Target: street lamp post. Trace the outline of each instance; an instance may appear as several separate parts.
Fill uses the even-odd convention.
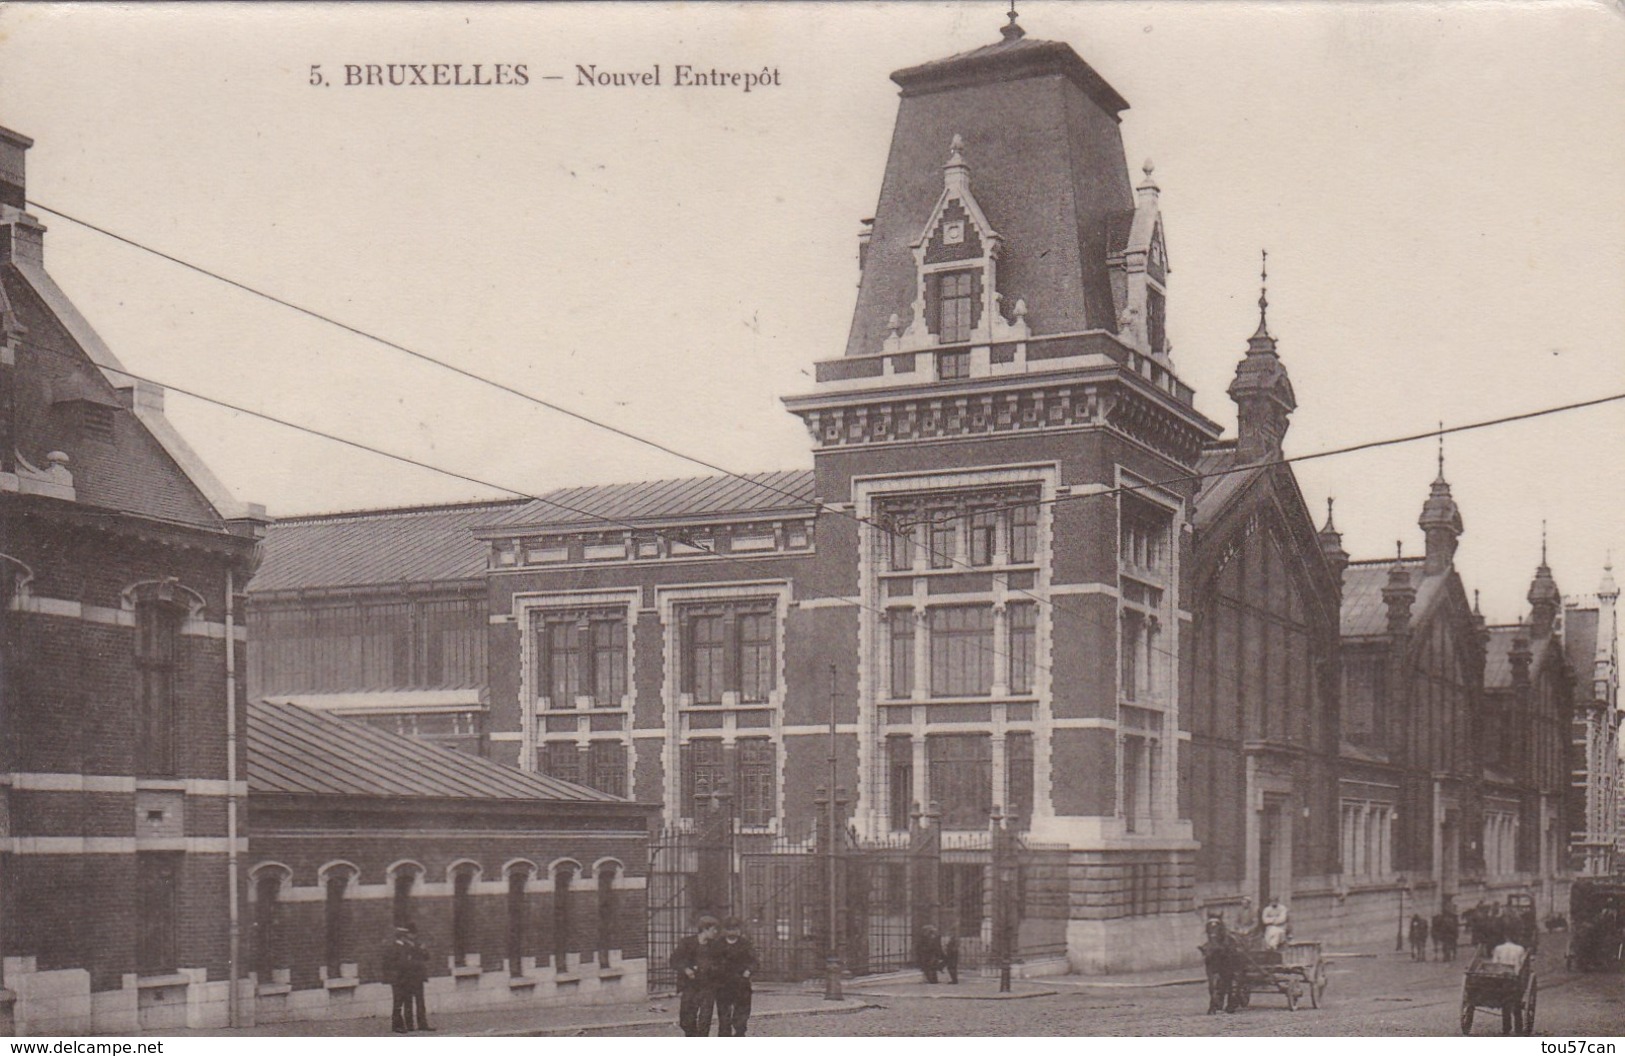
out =
[[[828,789],[825,850],[828,912],[826,921],[827,933],[825,1000],[843,1000],[839,921],[839,847],[842,831],[841,805],[845,797],[837,787],[837,717],[836,664],[829,664],[830,679],[828,725]]]
[[[1397,894],[1398,898],[1398,915],[1396,925],[1396,941],[1395,952],[1402,952],[1404,948],[1404,902],[1407,889],[1407,881],[1405,875],[1401,875],[1397,878],[1399,886]]]

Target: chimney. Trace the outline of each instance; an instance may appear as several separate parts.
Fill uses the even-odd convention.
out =
[[[0,264],[15,261],[42,264],[44,226],[26,212],[26,188],[25,167],[26,153],[33,143],[32,139],[0,126]]]

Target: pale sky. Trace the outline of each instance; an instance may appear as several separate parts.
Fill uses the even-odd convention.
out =
[[[1001,3],[684,5],[8,6],[0,10],[0,123],[31,136],[29,197],[350,323],[739,472],[811,465],[807,435],[778,398],[810,389],[812,361],[841,355],[855,295],[857,221],[873,214],[897,101],[889,71],[998,40]],[[1209,417],[1234,425],[1225,387],[1256,323],[1258,248],[1270,249],[1270,321],[1300,401],[1286,445],[1292,455],[1625,391],[1625,18],[1604,3],[1020,3],[1029,36],[1067,41],[1131,102],[1122,124],[1131,166],[1155,158],[1172,266],[1168,319],[1176,366]],[[47,267],[131,370],[519,489],[700,474],[708,471],[488,390],[45,215]],[[1593,591],[1608,547],[1625,560],[1625,403],[1450,438],[1446,467],[1467,526],[1457,564],[1493,622],[1518,616],[1548,518],[1552,567],[1565,593]],[[277,514],[464,499],[490,492],[170,395],[170,415],[234,493]],[[1346,546],[1358,558],[1422,549],[1416,519],[1434,472],[1435,445],[1426,442],[1304,464],[1298,476],[1318,520],[1333,493]],[[310,65],[341,81],[344,63],[525,63],[524,87],[310,87]],[[671,87],[674,65],[780,73],[780,87],[751,91]],[[662,88],[578,87],[575,66],[664,71]]]

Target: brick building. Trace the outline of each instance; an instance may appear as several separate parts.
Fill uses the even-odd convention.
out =
[[[1575,673],[1571,764],[1572,774],[1569,809],[1571,864],[1576,875],[1607,876],[1619,871],[1625,862],[1619,847],[1621,838],[1620,673],[1617,606],[1619,593],[1609,561],[1594,597],[1571,600],[1565,604],[1563,620],[1564,647],[1570,666]]]
[[[248,716],[249,829],[247,919],[253,923],[249,956],[255,997],[245,1023],[380,1016],[390,1012],[390,990],[380,979],[380,952],[395,923],[411,919],[432,955],[427,995],[432,1012],[525,1005],[642,1000],[645,994],[647,828],[653,808],[380,729],[295,705],[254,702]]]
[[[446,746],[481,754],[488,752],[486,549],[469,531],[518,507],[513,501],[285,518],[267,526],[262,563],[249,586],[245,617],[254,646],[246,665],[250,699],[286,702],[331,712]]]
[[[43,225],[25,211],[25,137],[0,129],[0,686],[0,1016],[20,1032],[69,1034],[225,1024],[237,947],[232,884],[244,842],[240,829],[243,699],[240,676],[242,629],[234,620],[234,596],[251,573],[264,511],[239,506],[163,417],[163,389],[122,376],[118,361],[43,268]]]

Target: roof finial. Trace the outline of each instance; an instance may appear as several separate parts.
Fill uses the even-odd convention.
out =
[[[1014,0],[1011,0],[1008,16],[1008,24],[1002,27],[1000,31],[1005,41],[1010,42],[1017,40],[1025,36],[1025,32],[1017,22],[1017,12],[1015,7]]]
[[[1444,428],[1442,420],[1439,421],[1438,446],[1438,478],[1441,482],[1445,479],[1444,470]]]
[[[1396,564],[1403,564],[1402,547],[1402,541],[1396,539]]]
[[[1475,615],[1481,615],[1480,604],[1480,592],[1476,587],[1474,590],[1474,600],[1473,611]]]
[[[1327,500],[1327,519],[1325,529],[1327,531],[1336,530],[1333,519],[1334,497],[1328,495]]]
[[[1261,250],[1261,292],[1257,303],[1260,311],[1260,321],[1252,340],[1256,342],[1263,342],[1250,349],[1250,351],[1274,351],[1273,339],[1270,337],[1267,326],[1267,250]]]
[[[1547,523],[1545,519],[1542,520],[1542,537],[1541,541],[1542,545],[1541,562],[1542,567],[1547,566]]]

